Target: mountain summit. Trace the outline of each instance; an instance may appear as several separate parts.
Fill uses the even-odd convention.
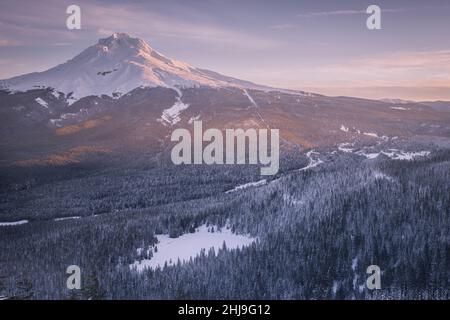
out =
[[[66,94],[72,93],[72,97],[76,99],[91,95],[103,95],[124,94],[138,87],[160,87],[180,88],[206,86],[215,87],[233,86],[251,88],[265,88],[251,83],[222,75],[211,71],[199,69],[184,62],[168,58],[152,48],[142,39],[132,37],[124,33],[114,33],[110,37],[99,40],[97,44],[89,47],[72,59],[46,71],[28,74],[1,81],[0,86],[9,90],[24,91],[35,88],[44,87],[50,87]]]

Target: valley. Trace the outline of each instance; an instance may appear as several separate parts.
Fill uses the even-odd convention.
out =
[[[91,46],[69,61],[46,71],[1,80],[0,100],[0,297],[42,299],[445,299],[449,298],[450,243],[448,238],[450,198],[450,112],[442,103],[333,97],[308,92],[267,87],[195,67],[163,55],[142,40],[122,33],[115,33]],[[191,136],[200,120],[203,130],[279,130],[280,154],[278,172],[272,176],[261,176],[263,164],[173,163],[170,152],[177,142],[171,140],[172,133],[179,129]],[[65,287],[68,265],[79,265],[85,289],[73,292]],[[378,265],[382,272],[383,289],[372,291],[365,286],[368,265]]]

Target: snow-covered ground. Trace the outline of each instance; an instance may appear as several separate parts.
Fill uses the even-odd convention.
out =
[[[34,100],[42,106],[48,109],[48,103],[41,98],[39,97]]]
[[[395,160],[412,160],[415,158],[420,157],[424,157],[430,155],[430,151],[409,152],[401,151],[395,149],[391,149],[388,151],[382,151],[381,153]]]
[[[226,193],[230,193],[246,189],[251,187],[255,187],[265,185],[267,182],[267,180],[265,179],[255,182],[252,182],[244,184],[237,186],[233,189],[226,191]]]
[[[177,123],[181,120],[180,116],[181,112],[189,107],[189,104],[186,104],[181,101],[182,94],[181,90],[175,88],[179,96],[177,97],[177,101],[175,102],[173,106],[167,109],[163,110],[160,120],[163,124],[166,123],[170,125],[173,125]]]
[[[161,118],[164,121],[172,125],[176,124],[177,123],[181,120],[180,115],[181,112],[189,107],[189,106],[190,105],[182,103],[179,99],[172,107],[163,111]]]
[[[363,150],[356,152],[356,154],[363,156],[364,156],[369,159],[374,159],[378,157],[378,156],[382,154],[394,160],[412,160],[419,157],[424,157],[430,155],[430,151],[408,152],[402,151],[394,149],[389,149],[389,151],[371,152],[367,152]]]
[[[346,153],[351,153],[355,150],[352,148],[348,148],[354,145],[351,143],[342,143],[338,145],[338,150]]]
[[[339,130],[346,133],[361,134],[370,137],[383,140],[385,141],[389,141],[390,138],[388,136],[384,135],[380,135],[374,132],[364,132],[354,127],[350,128],[351,127],[347,127],[343,124],[342,123],[339,129]]]
[[[55,90],[52,90],[51,93],[55,98],[59,99],[59,98],[61,94],[61,93]]]
[[[389,137],[384,135],[383,136],[379,136],[377,133],[369,132],[363,132],[363,136],[364,135],[380,139],[387,141],[389,140]]]
[[[347,153],[353,153],[362,156],[366,157],[368,159],[374,159],[382,154],[394,160],[412,160],[416,158],[428,156],[432,153],[429,151],[425,151],[411,152],[403,151],[396,149],[389,149],[386,151],[374,151],[369,148],[364,148],[355,152],[355,148],[350,148],[355,145],[352,143],[342,143],[338,145],[338,150]]]
[[[344,126],[343,123],[340,128],[341,131],[348,133],[349,132],[349,128]]]
[[[258,107],[257,103],[255,101],[250,95],[246,89],[243,89],[243,91],[244,95],[248,98],[252,105],[252,106],[257,107]]]
[[[69,216],[71,217],[67,217],[55,218],[54,221],[62,221],[66,220],[79,219],[82,217],[78,216]]]
[[[319,158],[315,159],[314,160],[313,155],[319,155],[319,153],[314,151],[315,150],[310,150],[306,155],[309,159],[310,162],[309,163],[307,166],[300,169],[297,171],[304,171],[315,167],[323,163],[324,162],[320,159]]]
[[[200,254],[203,249],[207,252],[212,248],[217,252],[222,248],[225,241],[227,249],[232,249],[241,248],[249,245],[256,241],[256,239],[248,236],[235,234],[229,229],[223,229],[217,232],[217,227],[213,226],[207,227],[206,225],[202,225],[193,233],[184,234],[177,238],[171,238],[167,235],[157,235],[158,241],[156,253],[153,249],[153,255],[151,259],[147,259],[136,261],[129,267],[141,273],[146,268],[154,269],[164,267],[165,263],[172,265],[176,264],[179,259],[182,262],[186,262]],[[143,249],[141,248],[137,250],[139,254]],[[214,232],[210,232],[210,228],[214,228]]]
[[[18,220],[20,221],[10,222],[0,222],[0,227],[3,226],[15,226],[24,224],[28,223],[28,220]]]

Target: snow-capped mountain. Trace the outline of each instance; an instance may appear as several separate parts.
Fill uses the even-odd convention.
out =
[[[380,101],[347,97],[329,97],[305,92],[270,88],[222,75],[216,72],[200,69],[183,62],[168,58],[153,49],[145,42],[122,33],[116,33],[81,52],[77,57],[46,71],[19,76],[0,82],[0,153],[8,156],[7,163],[33,159],[47,159],[43,163],[66,163],[65,158],[81,157],[85,150],[111,150],[120,154],[145,151],[158,153],[167,147],[172,130],[176,127],[191,128],[193,120],[201,120],[205,128],[280,128],[282,142],[290,148],[312,148],[320,146],[332,147],[341,144],[395,141],[411,137],[420,137],[427,140],[431,135],[447,139],[449,134],[450,113],[444,107],[437,109],[424,104],[414,103],[399,106]]]
[[[181,88],[206,86],[211,87],[217,87],[232,86],[250,88],[266,88],[246,81],[239,80],[210,71],[197,68],[184,62],[168,58],[152,48],[143,40],[131,37],[124,33],[114,33],[112,36],[99,40],[97,44],[91,46],[72,59],[46,71],[27,74],[0,81],[0,88],[16,91],[24,91],[37,88],[50,87],[67,95],[71,94],[72,100],[91,95],[120,95],[128,92],[138,87],[158,87]]]

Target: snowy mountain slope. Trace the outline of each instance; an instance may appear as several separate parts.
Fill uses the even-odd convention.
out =
[[[87,96],[105,94],[111,96],[124,94],[138,87],[163,87],[180,88],[205,86],[212,87],[223,87],[228,86],[267,89],[269,87],[259,86],[253,83],[232,78],[210,71],[196,68],[186,63],[166,57],[150,47],[146,42],[123,33],[114,33],[111,37],[99,39],[98,43],[88,48],[72,59],[51,69],[41,72],[27,74],[0,81],[0,88],[18,91],[24,91],[37,88],[50,87],[64,93],[68,96],[72,92],[72,97],[76,99]]]
[[[450,109],[438,110],[421,103],[397,105],[380,101],[347,97],[329,97],[305,92],[270,88],[222,75],[215,72],[196,68],[185,63],[165,57],[151,48],[147,43],[124,34],[115,34],[90,47],[71,60],[47,71],[20,76],[0,82],[11,90],[0,90],[0,151],[4,156],[0,164],[32,159],[46,159],[63,154],[69,150],[81,146],[93,146],[125,154],[137,150],[150,150],[157,153],[164,147],[174,126],[192,128],[192,119],[202,119],[205,128],[275,128],[280,129],[282,143],[290,146],[313,149],[323,146],[334,146],[344,143],[369,143],[408,138],[422,139],[428,141],[435,136],[445,143],[450,136]]]

